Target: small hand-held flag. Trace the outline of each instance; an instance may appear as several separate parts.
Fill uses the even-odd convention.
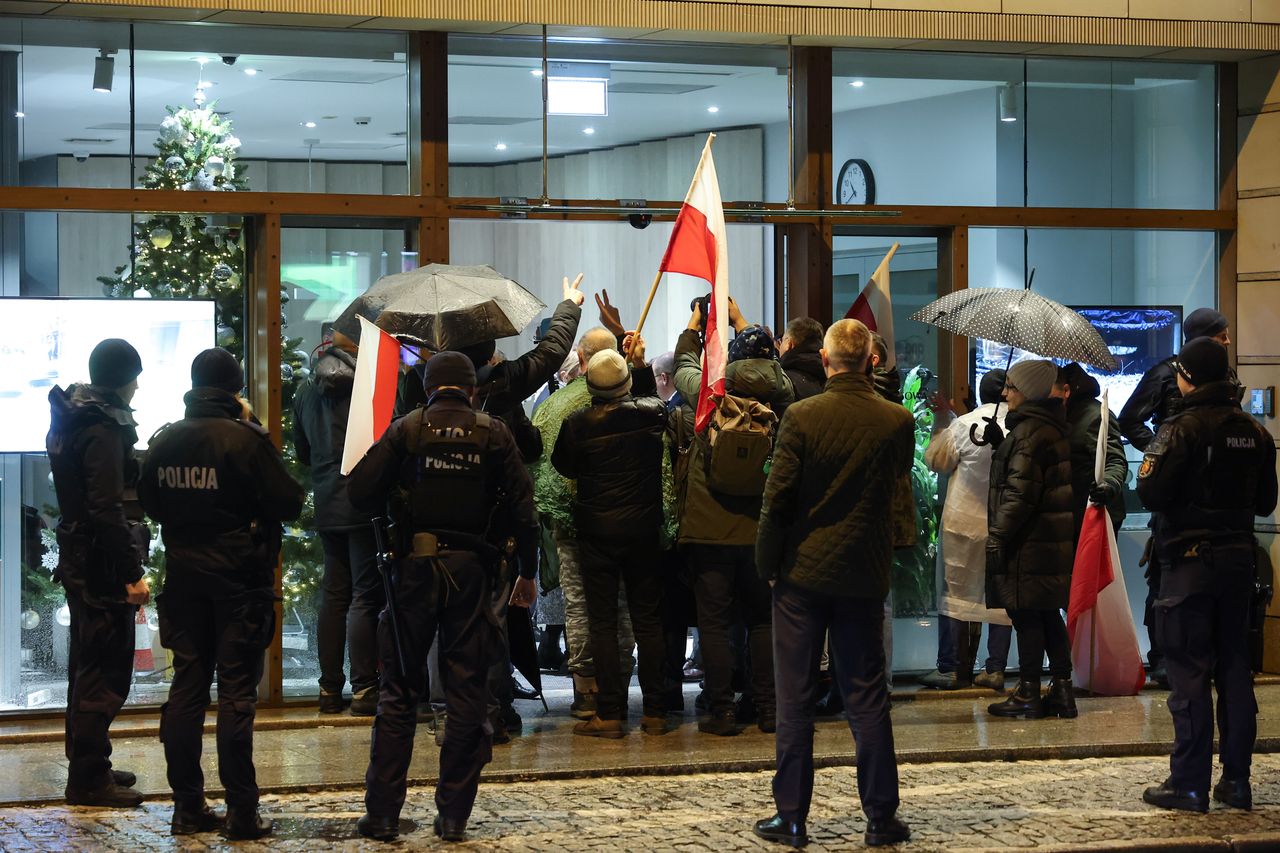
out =
[[[885,339],[889,362],[885,367],[892,367],[894,358],[894,335],[890,288],[890,262],[901,245],[895,242],[870,278],[865,286],[845,315],[845,319],[855,319],[864,323],[870,330],[879,334]]]
[[[1086,509],[1074,562],[1067,619],[1071,647],[1074,685],[1100,695],[1136,695],[1145,683],[1146,678],[1122,571],[1114,528],[1105,506],[1089,503]],[[1101,417],[1095,460],[1095,482],[1103,482],[1109,425],[1108,395],[1104,390],[1101,402]]]
[[[361,315],[360,320],[361,333],[340,474],[347,475],[385,431],[390,423],[394,408],[399,370],[399,342]]]

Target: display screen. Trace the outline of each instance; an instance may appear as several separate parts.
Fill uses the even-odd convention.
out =
[[[48,394],[52,387],[88,381],[88,361],[91,351],[103,338],[122,337],[138,350],[144,368],[132,403],[138,423],[139,449],[160,426],[184,417],[183,395],[190,387],[190,364],[197,354],[215,344],[215,306],[211,300],[183,300],[44,298],[0,298],[0,452],[44,452],[50,417]]]
[[[1106,373],[1088,365],[1082,365],[1109,393],[1109,404],[1112,411],[1118,413],[1122,409],[1145,372],[1164,359],[1176,354],[1181,342],[1182,308],[1177,306],[1138,307],[1128,306],[1070,306],[1092,324],[1115,357],[1120,369],[1114,373]],[[1011,348],[1005,345],[980,339],[976,340],[974,385],[975,389],[982,375],[992,368],[1006,366]],[[1023,359],[1043,357],[1013,347],[1013,364]],[[1059,365],[1066,362],[1061,359],[1054,359]]]

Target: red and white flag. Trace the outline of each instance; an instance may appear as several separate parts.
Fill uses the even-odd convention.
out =
[[[702,378],[696,409],[695,430],[704,431],[715,408],[715,399],[724,397],[728,339],[728,274],[727,237],[719,185],[711,150],[715,134],[709,134],[690,187],[676,221],[670,241],[660,267],[661,271],[686,274],[710,282],[711,291],[702,364]]]
[[[1100,695],[1115,696],[1136,695],[1146,682],[1136,630],[1129,604],[1112,522],[1105,507],[1090,503],[1086,509],[1073,567],[1067,622],[1071,647],[1074,685]],[[1095,466],[1095,482],[1103,481],[1109,422],[1108,396],[1105,390],[1101,401],[1102,417],[1097,443]]]
[[[389,426],[393,413],[399,375],[400,346],[396,339],[365,318],[360,316],[361,333],[340,474],[347,475]]]
[[[886,347],[890,363],[883,367],[893,367],[894,353],[894,336],[890,289],[890,262],[900,245],[895,242],[870,278],[857,298],[847,312],[844,318],[859,320],[871,330],[881,335],[886,340]]]

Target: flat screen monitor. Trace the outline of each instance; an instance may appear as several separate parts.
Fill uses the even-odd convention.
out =
[[[1112,411],[1117,413],[1123,408],[1143,374],[1160,361],[1176,353],[1181,342],[1182,308],[1178,306],[1070,306],[1093,325],[1108,346],[1120,367],[1116,373],[1106,373],[1088,365],[1082,365],[1109,394],[1109,404]],[[978,338],[976,342],[974,384],[975,389],[982,375],[992,368],[1006,366],[1011,347]],[[1013,347],[1013,362],[1040,356]],[[1059,365],[1066,362],[1057,358]]]
[[[145,447],[149,437],[161,426],[184,417],[183,395],[190,387],[190,364],[197,354],[215,344],[215,306],[212,300],[39,298],[0,298],[0,453],[43,453],[50,420],[48,393],[52,387],[88,381],[88,359],[93,348],[105,337],[122,337],[139,351],[143,367],[138,389],[132,403],[139,426],[139,448]]]

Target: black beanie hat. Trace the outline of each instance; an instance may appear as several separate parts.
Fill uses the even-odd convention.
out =
[[[1185,320],[1183,326],[1183,338],[1186,343],[1198,337],[1212,337],[1227,329],[1229,324],[1225,315],[1211,308],[1200,308],[1192,312]]]
[[[444,351],[433,355],[426,363],[423,379],[423,388],[429,390],[442,386],[474,387],[477,383],[476,372],[471,360],[463,353],[452,351]]]
[[[1002,368],[993,368],[985,373],[979,382],[979,402],[982,404],[999,402],[1006,378],[1006,371]]]
[[[239,363],[231,353],[224,349],[214,347],[199,353],[193,361],[191,367],[192,388],[203,387],[215,388],[233,394],[238,393],[244,386],[244,375]]]
[[[113,338],[104,340],[97,344],[91,353],[88,366],[91,384],[106,388],[115,389],[125,387],[135,380],[142,371],[142,365],[139,354],[133,346],[123,339]]]
[[[1196,386],[1226,379],[1229,371],[1229,362],[1227,350],[1222,344],[1211,338],[1202,336],[1191,340],[1184,344],[1177,357],[1177,369],[1186,381]]]

